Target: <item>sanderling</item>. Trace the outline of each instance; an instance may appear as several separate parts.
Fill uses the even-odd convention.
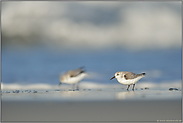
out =
[[[114,78],[113,76],[110,80],[114,79],[115,77],[117,79],[119,83],[124,85],[128,85],[127,90],[129,89],[130,85],[134,84],[133,85],[133,89],[131,90],[134,90],[135,84],[136,83],[142,78],[145,76],[145,73],[137,74],[131,72],[121,71],[120,72],[116,72]]]
[[[79,82],[86,76],[85,70],[84,72],[83,67],[82,67],[80,68],[79,68],[75,70],[71,70],[65,73],[64,75],[60,76],[60,81],[59,86],[63,83],[69,84],[73,84],[73,90],[75,85],[77,82],[78,84],[77,85],[77,89],[79,89]]]

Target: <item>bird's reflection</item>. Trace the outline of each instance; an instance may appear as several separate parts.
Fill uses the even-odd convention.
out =
[[[78,92],[80,91],[65,91],[60,93],[61,95],[60,96],[68,97],[72,97],[81,96],[83,94]]]
[[[134,98],[136,92],[134,91],[127,91],[123,92],[120,92],[116,93],[115,97],[117,101],[118,100],[130,99]]]

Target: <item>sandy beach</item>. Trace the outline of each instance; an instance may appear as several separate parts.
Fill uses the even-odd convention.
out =
[[[136,121],[156,122],[169,121],[173,121],[180,122],[182,118],[181,111],[181,90],[175,90],[171,91],[167,89],[142,89],[138,88],[134,91],[127,91],[121,88],[104,89],[82,89],[78,91],[68,90],[41,90],[26,92],[20,89],[18,93],[11,91],[4,91],[2,94],[2,121],[7,122],[11,122],[15,121],[20,122],[36,122],[34,121],[41,122],[77,122],[102,122],[109,121],[107,122]]]

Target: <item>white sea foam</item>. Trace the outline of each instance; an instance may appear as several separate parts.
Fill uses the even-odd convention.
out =
[[[4,90],[18,90],[25,89],[23,90],[32,89],[67,89],[72,88],[72,85],[63,84],[60,88],[58,85],[45,84],[43,83],[33,84],[26,84],[28,85],[22,84],[9,84],[1,83],[1,89]],[[177,80],[173,81],[167,81],[158,83],[150,82],[139,82],[136,84],[136,88],[143,88],[147,87],[152,88],[169,88],[173,87],[178,88],[182,88],[181,84],[182,86],[181,80]],[[103,84],[94,82],[82,81],[80,84],[80,88],[85,89],[94,89],[111,88],[126,88],[126,86],[124,85],[118,84],[120,83],[114,84]]]
[[[50,89],[55,88],[55,86],[47,84],[42,83],[36,84],[26,84],[28,85],[22,84],[7,84],[1,83],[1,89],[3,90],[7,90],[22,89],[26,89],[24,90],[29,89]]]

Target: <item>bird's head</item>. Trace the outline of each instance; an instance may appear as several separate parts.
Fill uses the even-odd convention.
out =
[[[116,72],[114,76],[109,80],[111,80],[115,78],[117,79],[118,78],[122,76],[122,73],[120,72]]]

